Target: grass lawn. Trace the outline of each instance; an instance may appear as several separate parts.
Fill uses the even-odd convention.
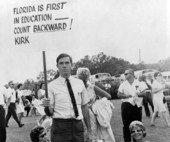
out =
[[[25,127],[19,128],[17,124],[13,119],[13,118],[10,119],[9,126],[7,129],[7,142],[30,142],[29,134],[31,129],[32,128],[36,125],[36,121],[41,117],[39,116],[35,117],[24,117],[23,120],[24,126]],[[164,121],[160,118],[156,119],[156,127],[150,127],[150,118],[148,118],[146,117],[144,111],[143,114],[143,122],[146,127],[147,133],[146,139],[150,141],[151,142],[170,142],[170,128],[167,127]],[[113,112],[113,117],[111,123],[114,135],[115,135],[116,142],[124,142],[123,138],[122,129],[123,125],[122,125],[120,105],[121,107],[121,101],[119,100],[114,100],[112,101],[115,107],[115,108]],[[170,117],[169,118],[170,120]]]

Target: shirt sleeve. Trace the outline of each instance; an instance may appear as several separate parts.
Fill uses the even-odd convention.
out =
[[[124,91],[123,84],[121,84],[118,89],[118,90],[120,93],[124,93]]]
[[[6,98],[10,98],[11,97],[11,93],[10,93],[9,89],[4,89],[4,94]]]
[[[147,86],[146,83],[142,82],[141,82],[140,85],[140,90],[141,92],[149,88]]]
[[[53,91],[51,86],[49,84],[48,87],[48,97],[50,100],[50,104],[53,109],[54,107],[55,100]]]

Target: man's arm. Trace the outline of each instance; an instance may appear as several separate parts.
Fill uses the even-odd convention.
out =
[[[146,94],[146,89],[142,91],[143,92],[137,93],[138,98],[139,97],[144,97]]]
[[[122,94],[119,90],[117,95],[118,97],[118,98],[122,99],[131,98],[133,96],[131,95],[127,95],[123,93]]]

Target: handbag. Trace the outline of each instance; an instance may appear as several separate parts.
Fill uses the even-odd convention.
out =
[[[95,114],[98,122],[102,127],[108,128],[110,126],[110,122],[112,115],[112,110],[114,107],[113,105],[107,98],[103,97],[103,98],[96,100],[93,105],[92,108],[93,113]]]

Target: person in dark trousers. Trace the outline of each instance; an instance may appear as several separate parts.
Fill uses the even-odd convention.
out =
[[[127,69],[124,74],[126,79],[119,87],[118,92],[118,97],[122,99],[121,109],[121,113],[123,124],[123,131],[124,141],[127,142],[131,142],[131,135],[129,130],[129,126],[131,122],[135,120],[142,121],[142,104],[143,96],[145,95],[145,91],[147,88],[146,84],[141,83],[137,80],[135,79],[134,72],[132,69]]]
[[[17,122],[19,127],[23,127],[24,125],[25,124],[21,124],[17,116],[16,111],[16,104],[15,104],[17,99],[16,96],[16,91],[14,89],[14,84],[11,80],[9,83],[9,87],[7,91],[8,96],[8,100],[10,103],[8,107],[8,110],[5,121],[6,125],[6,127],[10,127],[8,125],[9,120],[11,117],[12,115],[14,119],[16,122]]]
[[[152,93],[151,95],[152,89],[151,85],[147,82],[146,77],[147,76],[143,75],[140,77],[140,81],[144,81],[142,82],[146,83],[147,87],[148,87],[146,91],[146,94],[143,98],[143,104],[145,111],[147,117],[150,117],[150,113],[151,115],[149,108],[148,104],[149,106],[150,104],[152,111],[153,112],[154,112],[154,108],[152,98]]]
[[[0,142],[6,142],[6,134],[5,119],[5,111],[4,106],[6,102],[6,98],[5,100],[6,96],[6,88],[4,86],[0,86]]]
[[[51,128],[51,142],[84,142],[84,129],[82,120],[84,119],[85,123],[86,124],[89,138],[88,137],[88,142],[91,141],[91,129],[89,113],[88,105],[88,101],[89,101],[83,81],[79,79],[75,78],[71,76],[72,62],[72,58],[67,54],[63,53],[58,56],[56,61],[57,65],[60,75],[59,77],[48,84],[48,97],[50,98],[45,98],[43,99],[43,103],[45,107],[45,111],[48,116],[52,116],[53,118],[53,122]]]

